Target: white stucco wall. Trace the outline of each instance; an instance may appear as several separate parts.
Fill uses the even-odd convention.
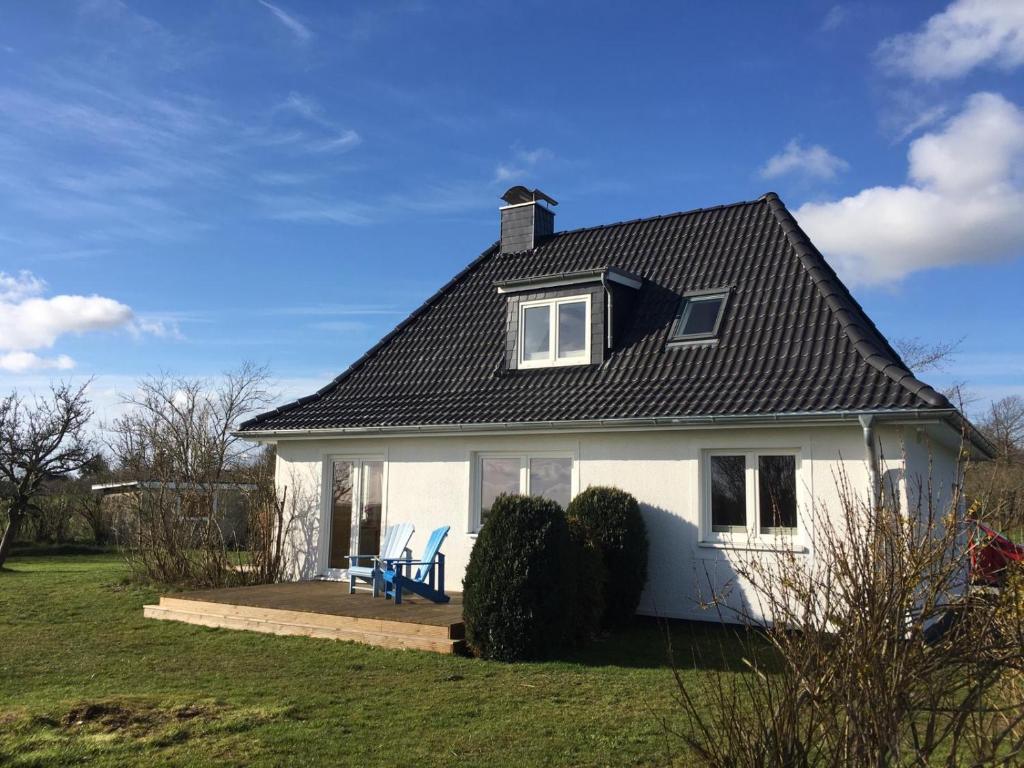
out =
[[[751,557],[750,549],[730,549],[701,542],[702,454],[709,450],[791,449],[799,452],[797,486],[803,529],[797,543],[806,557],[813,557],[813,534],[806,511],[815,502],[821,510],[838,506],[842,474],[858,493],[868,494],[869,484],[862,431],[855,422],[845,426],[788,428],[775,427],[547,434],[470,435],[399,438],[294,439],[278,441],[278,491],[286,491],[297,518],[290,532],[287,554],[291,578],[312,578],[322,571],[326,557],[320,539],[327,515],[325,467],[333,456],[385,458],[384,525],[410,520],[417,527],[411,546],[416,555],[432,529],[445,523],[453,528],[444,548],[447,559],[449,591],[459,590],[475,537],[470,530],[474,457],[479,452],[559,452],[574,455],[573,493],[592,485],[614,485],[631,493],[641,502],[650,540],[650,576],[640,612],[671,617],[715,619],[700,603],[735,578],[732,565],[739,557]],[[895,427],[880,428],[886,466],[904,480],[908,473],[920,472],[926,451],[918,441],[909,452],[911,430]],[[931,444],[930,450],[946,452],[934,465],[945,473],[950,465],[948,449]],[[905,468],[904,457],[914,465]]]

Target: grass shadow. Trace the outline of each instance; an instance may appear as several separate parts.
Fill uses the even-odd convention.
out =
[[[653,669],[677,667],[698,670],[745,671],[750,668],[746,660],[753,654],[770,671],[775,666],[774,653],[768,641],[758,633],[739,626],[696,621],[638,617],[632,625],[614,631],[592,641],[584,648],[571,651],[560,656],[559,660],[594,667],[613,667]]]

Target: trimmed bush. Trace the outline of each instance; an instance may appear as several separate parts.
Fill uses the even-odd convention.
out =
[[[604,608],[604,595],[606,576],[602,552],[590,538],[588,532],[577,519],[568,520],[570,537],[574,550],[577,579],[577,593],[572,606],[572,638],[577,645],[582,645],[599,633],[602,624]]]
[[[568,518],[581,526],[586,532],[588,540],[594,543],[601,552],[606,576],[604,599],[603,625],[607,627],[621,626],[631,621],[634,616],[647,578],[648,544],[646,529],[637,501],[630,493],[611,487],[591,487],[576,496],[570,503],[567,510]]]
[[[576,557],[564,511],[557,503],[537,497],[503,495],[496,500],[472,550],[464,581],[463,609],[467,642],[476,654],[484,658],[507,661],[542,658],[565,645],[572,635],[577,584]]]

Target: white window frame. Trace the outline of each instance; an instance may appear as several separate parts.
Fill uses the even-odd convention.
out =
[[[803,515],[805,509],[802,452],[800,448],[733,448],[711,449],[702,452],[700,467],[701,506],[700,527],[700,540],[702,544],[756,548],[797,548],[802,546],[806,527]],[[762,529],[758,479],[760,456],[795,456],[794,482],[796,491],[797,523],[794,529]],[[746,504],[746,528],[742,531],[714,531],[712,521],[712,483],[711,460],[713,456],[745,456]]]
[[[523,369],[584,365],[591,363],[591,295],[587,293],[577,295],[523,302],[519,305],[517,343],[518,366]],[[565,303],[585,303],[584,353],[580,356],[558,358],[558,308]],[[547,359],[537,360],[525,360],[524,353],[525,312],[528,308],[549,307],[549,351]]]
[[[472,468],[471,479],[470,507],[468,521],[468,533],[476,535],[481,527],[480,515],[482,500],[483,461],[489,459],[516,458],[520,459],[519,482],[519,493],[530,496],[530,461],[534,459],[569,459],[571,463],[570,472],[570,500],[578,494],[578,452],[566,450],[549,451],[486,451],[472,453],[471,464]]]
[[[330,553],[333,495],[333,466],[335,461],[346,461],[356,465],[353,481],[353,508],[350,538],[350,551],[359,552],[358,529],[358,516],[362,501],[361,494],[363,466],[368,462],[383,462],[382,482],[381,543],[387,526],[389,466],[388,453],[339,453],[323,454],[322,461],[321,513],[317,558],[317,576],[331,580],[343,580],[348,578],[347,569],[330,568]]]

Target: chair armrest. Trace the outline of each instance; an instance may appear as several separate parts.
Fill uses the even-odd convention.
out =
[[[356,560],[365,559],[372,559],[375,563],[379,559],[376,555],[367,554],[363,555],[349,555],[346,557],[350,560],[350,565],[354,565]]]
[[[411,560],[392,558],[383,559],[375,558],[376,562],[382,562],[386,564],[391,563],[400,563],[406,565],[428,565],[433,564],[437,561],[427,561]]]

